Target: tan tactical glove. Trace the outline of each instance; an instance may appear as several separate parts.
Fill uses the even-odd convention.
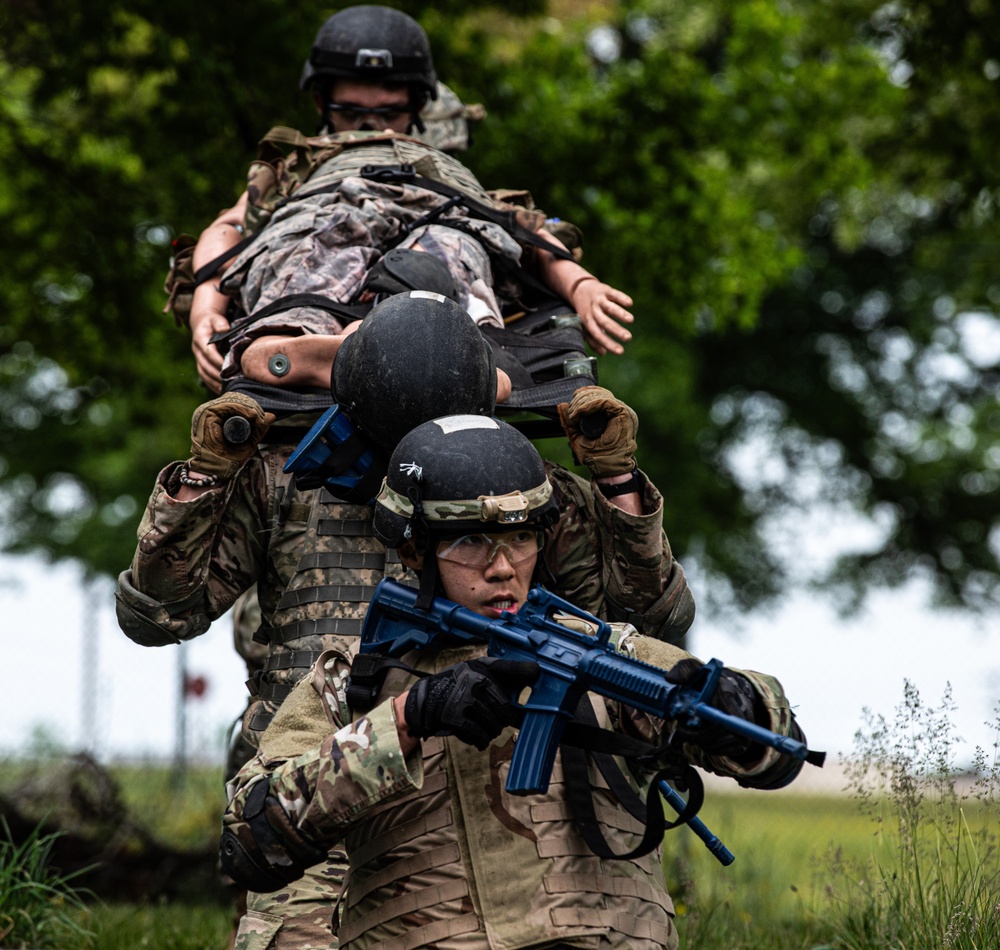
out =
[[[585,465],[599,478],[630,473],[635,467],[636,437],[638,422],[635,412],[606,389],[594,385],[577,389],[571,402],[558,404],[559,416],[576,460]]]
[[[195,472],[223,479],[231,478],[255,451],[259,442],[275,419],[273,413],[265,412],[255,400],[241,393],[227,393],[199,406],[193,413],[191,455],[187,468]],[[233,421],[241,418],[246,422]]]

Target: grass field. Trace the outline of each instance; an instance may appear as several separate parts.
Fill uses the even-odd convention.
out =
[[[905,880],[899,866],[900,839],[887,801],[880,819],[862,814],[856,801],[844,795],[821,796],[737,791],[729,794],[710,793],[700,816],[737,856],[731,867],[724,868],[686,828],[670,832],[666,840],[664,868],[677,908],[682,947],[717,950],[812,950],[820,947],[919,950],[954,947],[987,950],[999,947],[997,928],[984,931],[984,942],[976,942],[972,926],[968,942],[930,919],[931,934],[917,942],[894,941],[888,933],[857,934],[858,920],[851,920],[851,912],[873,922],[880,913],[870,902],[885,901],[891,918],[893,895],[881,885],[880,869]],[[90,905],[87,916],[97,950],[149,947],[158,950],[199,950],[224,946],[231,921],[230,908],[218,907]],[[1000,914],[1000,863],[995,849],[978,855],[980,878],[979,905]],[[996,830],[996,817],[976,803],[965,804],[968,827],[984,841]],[[954,867],[955,851],[943,837],[933,842],[939,860],[924,861],[930,877],[947,878]],[[929,879],[923,885],[930,897],[934,884]],[[927,829],[933,840],[939,829]]]
[[[927,707],[913,690],[905,696],[894,724],[874,716],[836,789],[849,784],[852,794],[788,790],[766,793],[709,782],[700,817],[737,857],[730,867],[722,867],[688,828],[667,833],[663,871],[675,902],[682,947],[701,950],[992,950],[1000,949],[1000,853],[998,849],[1000,780],[996,750],[975,763],[978,782],[960,776],[950,761],[949,695],[940,708]],[[40,868],[44,842],[19,857],[0,840],[0,947],[61,948],[65,950],[123,950],[140,947],[155,950],[224,950],[234,908],[216,903],[129,905],[92,902],[81,908],[70,886],[40,875],[30,913],[38,915],[39,893],[50,903],[51,927],[21,927],[27,938],[17,939],[25,914],[4,899]],[[222,800],[221,779],[218,770],[191,770],[180,784],[168,769],[138,766],[114,769],[130,816],[176,847],[203,848],[217,838]],[[8,779],[18,771],[13,767],[2,771]]]
[[[733,865],[724,869],[688,829],[673,830],[666,839],[664,869],[677,905],[677,920],[683,946],[703,948],[808,948],[832,942],[837,932],[832,922],[837,912],[829,897],[830,853],[839,848],[841,854],[861,861],[871,853],[873,838],[871,823],[859,813],[856,803],[843,796],[807,796],[736,791],[730,795],[709,792],[701,817],[737,856]],[[224,947],[231,920],[231,909],[210,905],[194,907],[91,904],[87,912],[96,950],[123,950],[132,946],[178,950]],[[159,795],[165,777],[147,774],[131,793],[140,796],[143,786]],[[178,818],[174,819],[188,836],[192,831]]]

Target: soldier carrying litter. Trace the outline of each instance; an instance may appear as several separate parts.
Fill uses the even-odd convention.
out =
[[[662,823],[644,826],[625,803],[638,798],[636,776],[659,769],[659,759],[679,750],[698,765],[755,788],[779,788],[795,779],[801,761],[717,728],[671,736],[671,724],[623,704],[585,694],[575,717],[606,735],[608,751],[629,756],[629,770],[609,754],[583,763],[562,746],[546,792],[511,795],[504,786],[516,744],[532,740],[518,733],[513,699],[538,673],[536,664],[484,657],[486,646],[463,644],[441,632],[435,639],[417,644],[383,669],[371,704],[358,702],[354,649],[327,651],[287,699],[261,740],[259,752],[233,781],[220,849],[223,865],[234,878],[257,890],[280,889],[333,846],[346,848],[351,878],[340,910],[339,937],[341,950],[555,948],[602,947],[612,950],[660,950],[677,947],[674,912],[662,871]],[[421,597],[428,589],[492,622],[524,607],[556,510],[545,466],[530,442],[505,422],[478,416],[450,416],[418,426],[398,444],[375,509],[375,534],[421,576]],[[732,716],[804,742],[782,689],[773,677],[725,669],[709,702]],[[681,685],[697,678],[703,664],[675,646],[640,636],[630,624],[619,624],[617,649],[667,670],[666,679]],[[588,823],[600,836],[596,855],[580,822],[580,790],[591,805]],[[635,758],[635,745],[654,752],[650,759]]]

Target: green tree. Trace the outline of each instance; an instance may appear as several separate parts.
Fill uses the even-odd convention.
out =
[[[945,599],[978,606],[993,596],[999,573],[996,554],[996,367],[978,365],[966,350],[972,310],[986,323],[1000,293],[988,268],[993,242],[999,15],[993,2],[884,4],[866,0],[646,0],[597,5],[591,19],[577,17],[574,3],[525,3],[469,12],[460,4],[405,4],[431,33],[440,74],[469,101],[484,101],[489,111],[467,160],[487,185],[528,187],[541,207],[584,228],[587,264],[635,297],[636,338],[623,359],[602,359],[601,376],[641,413],[643,463],[667,494],[666,522],[675,548],[708,571],[705,596],[745,609],[809,580],[845,593],[848,606],[874,584],[896,583],[925,568]],[[128,561],[137,514],[160,463],[185,453],[187,418],[200,397],[185,334],[158,313],[169,241],[178,231],[196,232],[237,193],[255,140],[273,123],[312,126],[308,105],[296,90],[297,69],[326,8],[259,1],[205,8],[180,0],[167,8],[147,2],[53,9],[41,1],[4,8],[0,67],[6,96],[0,104],[0,298],[7,318],[0,332],[0,463],[6,547],[80,558],[93,570],[112,572]],[[821,501],[875,516],[883,538],[825,576],[803,576],[772,535],[781,513]]]
[[[626,359],[605,362],[605,377],[641,411],[645,463],[667,491],[667,520],[675,545],[695,551],[709,572],[708,595],[742,608],[755,605],[797,582],[833,590],[848,609],[875,586],[900,584],[920,571],[933,579],[941,601],[979,607],[995,601],[997,576],[997,377],[995,361],[969,349],[974,328],[999,332],[992,309],[999,295],[988,267],[993,244],[995,179],[989,144],[995,140],[996,12],[993,4],[924,4],[761,2],[683,4],[664,0],[620,7],[604,36],[605,62],[596,83],[577,43],[557,34],[534,37],[521,69],[496,84],[509,110],[491,132],[516,128],[517,149],[543,156],[530,167],[532,190],[545,204],[583,224],[599,272],[633,292],[642,322]],[[806,573],[773,533],[783,516],[818,504],[873,516],[882,536],[820,573]],[[663,447],[651,462],[648,446]]]

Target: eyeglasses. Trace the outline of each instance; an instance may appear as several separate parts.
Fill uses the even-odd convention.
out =
[[[472,534],[463,536],[452,542],[438,551],[437,558],[469,567],[484,568],[493,562],[501,550],[511,565],[524,561],[538,553],[542,545],[542,535],[540,531],[526,530],[496,534]]]
[[[357,104],[331,102],[326,105],[327,111],[338,113],[348,122],[360,121],[364,117],[373,116],[388,122],[394,121],[402,116],[410,114],[408,105],[379,106],[369,107]]]

